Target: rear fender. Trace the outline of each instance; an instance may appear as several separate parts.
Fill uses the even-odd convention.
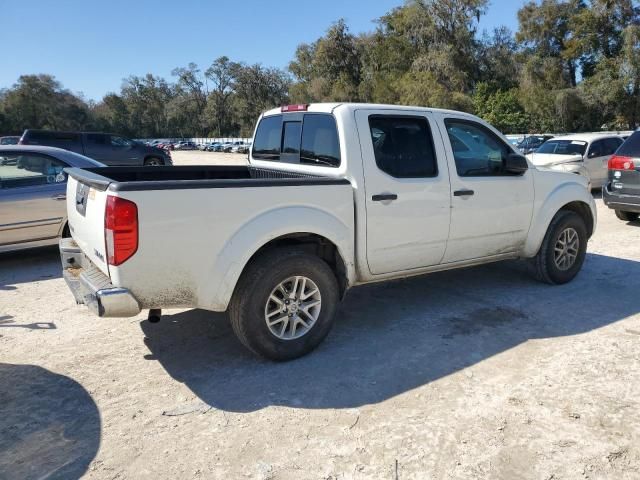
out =
[[[335,245],[345,264],[348,284],[354,284],[355,274],[353,244],[354,246],[353,229],[333,215],[317,208],[299,206],[274,209],[251,219],[240,227],[220,251],[213,264],[213,270],[208,277],[211,281],[201,285],[198,295],[200,307],[216,311],[224,311],[227,307],[239,278],[250,259],[261,248],[274,239],[297,233],[310,233],[324,237]]]

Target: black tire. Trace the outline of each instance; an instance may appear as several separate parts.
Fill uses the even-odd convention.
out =
[[[617,218],[623,221],[629,221],[627,222],[635,221],[639,218],[640,214],[636,212],[632,212],[617,210],[615,210],[615,215],[616,213]]]
[[[339,296],[337,279],[328,264],[318,257],[299,250],[278,248],[264,254],[249,264],[241,276],[229,306],[229,314],[232,328],[241,343],[256,354],[277,361],[287,361],[304,355],[315,349],[325,338],[332,327]],[[293,339],[281,339],[270,331],[265,318],[265,308],[272,292],[280,283],[293,276],[303,276],[313,281],[317,286],[321,296],[320,312],[315,322],[303,336]]]
[[[586,255],[587,239],[588,241],[587,229],[583,218],[574,212],[566,210],[560,210],[552,220],[546,233],[539,251],[536,256],[532,259],[535,270],[535,275],[538,280],[555,285],[563,284],[573,280],[580,270],[584,262]],[[577,254],[571,267],[565,270],[558,267],[555,260],[555,248],[559,238],[562,233],[571,227],[578,235],[578,245]]]
[[[165,162],[161,159],[157,157],[150,157],[144,160],[144,166],[163,166]]]

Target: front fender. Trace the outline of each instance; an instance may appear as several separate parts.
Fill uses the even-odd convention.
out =
[[[259,249],[276,238],[297,233],[310,233],[324,237],[335,245],[345,264],[349,284],[353,284],[355,279],[354,256],[354,227],[330,213],[317,208],[306,206],[295,206],[293,207],[278,208],[263,213],[244,223],[228,240],[215,259],[212,272],[208,276],[212,281],[200,286],[198,295],[200,307],[216,311],[224,311],[227,307],[239,278],[250,259]]]
[[[536,209],[534,215],[529,233],[523,253],[525,257],[532,257],[536,255],[541,245],[550,223],[553,218],[560,209],[573,202],[582,202],[588,206],[593,219],[593,227],[595,231],[597,215],[595,201],[583,183],[585,181],[578,182],[573,179],[568,179],[550,189],[549,193],[545,193],[545,188],[536,184],[536,197],[540,196],[544,199]],[[546,175],[542,172],[538,172],[543,177]],[[580,178],[574,174],[567,174]]]

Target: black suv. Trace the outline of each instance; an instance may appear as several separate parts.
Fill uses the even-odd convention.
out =
[[[614,209],[618,218],[624,221],[636,221],[640,215],[640,131],[636,131],[618,148],[616,152],[608,161],[608,180],[603,189],[603,201],[609,208]]]
[[[93,132],[68,132],[26,129],[18,144],[27,145],[40,145],[56,147],[76,152],[107,165],[136,166],[172,165],[171,155],[166,151],[155,147],[150,147],[116,134]]]

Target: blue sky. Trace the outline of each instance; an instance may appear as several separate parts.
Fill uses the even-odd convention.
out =
[[[179,2],[163,0],[56,0],[0,0],[1,23],[0,42],[3,46],[0,88],[11,86],[22,73],[51,73],[72,91],[84,93],[87,98],[98,100],[109,91],[119,91],[122,79],[131,74],[143,75],[149,72],[169,78],[172,68],[193,62],[206,67],[217,57],[225,55],[236,61],[282,67],[286,67],[299,43],[312,41],[321,36],[332,22],[343,16],[353,32],[366,32],[375,29],[374,20],[394,7],[403,4],[403,0],[277,0],[211,1],[183,0]],[[517,24],[516,13],[523,0],[492,0],[487,15],[481,19],[480,28],[489,30],[503,24],[515,30]]]

